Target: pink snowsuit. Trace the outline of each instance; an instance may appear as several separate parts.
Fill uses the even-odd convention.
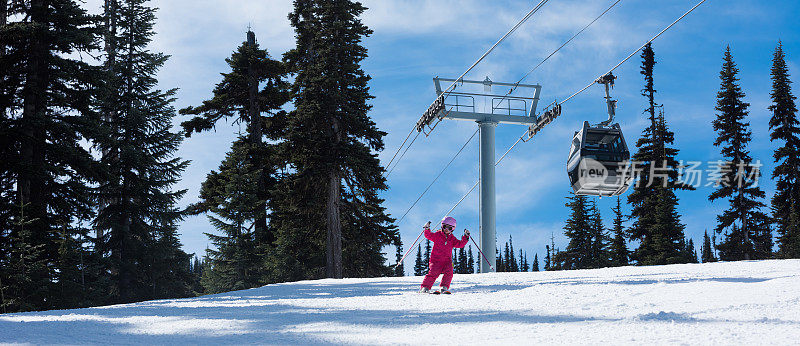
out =
[[[428,229],[424,229],[424,233],[426,238],[434,243],[430,256],[429,270],[422,283],[421,286],[430,289],[440,274],[444,274],[439,286],[449,288],[453,275],[453,271],[452,254],[453,248],[463,248],[467,243],[469,239],[466,234],[459,240],[453,234],[447,235],[442,231],[432,232]]]

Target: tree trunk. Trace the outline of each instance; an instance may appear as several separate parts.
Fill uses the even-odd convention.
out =
[[[120,303],[127,303],[131,302],[132,292],[131,282],[132,280],[132,275],[130,271],[131,254],[128,253],[128,240],[130,236],[131,228],[130,217],[125,216],[121,230],[119,250],[118,248],[117,254],[120,265],[119,270],[119,287]],[[123,202],[123,210],[127,210],[128,206],[127,203]]]
[[[746,213],[742,211],[741,217],[743,237],[744,237],[744,245],[745,249],[744,256],[744,260],[750,260],[750,245],[749,234],[750,230],[747,224]],[[743,191],[741,190],[745,187],[740,186],[739,189],[738,199],[739,201],[739,208],[743,208],[742,197]]]
[[[329,183],[328,181],[327,216],[326,271],[326,277],[333,278],[343,278],[342,258],[342,249],[340,209],[341,198],[340,194],[341,188],[341,178],[339,169],[334,162],[334,166],[328,173]],[[331,125],[332,143],[333,148],[331,155],[336,159],[338,156],[339,146],[342,140],[342,135],[337,116],[335,113],[331,115],[332,124]]]
[[[254,59],[252,57],[248,63],[248,96],[249,140],[252,146],[248,158],[254,161],[254,166],[262,169],[258,178],[256,191],[259,202],[260,214],[255,218],[254,233],[256,242],[260,245],[265,243],[270,245],[274,239],[267,229],[266,202],[267,195],[266,190],[266,184],[265,167],[258,167],[261,163],[254,160],[255,157],[259,157],[264,153],[261,152],[263,140],[262,122],[258,102],[258,87],[257,72],[251,65]],[[247,43],[250,48],[254,49],[256,42],[255,34],[251,31],[247,31]]]
[[[118,11],[117,0],[105,0],[104,8],[105,22],[106,26],[104,50],[107,56],[105,63],[105,69],[109,72],[115,68],[117,47],[116,40]],[[99,201],[99,208],[101,210],[117,202],[114,198],[109,197]],[[116,118],[116,111],[110,110],[108,113],[103,115],[103,119],[109,123]],[[99,227],[95,230],[97,239],[101,242],[104,235],[104,230]],[[103,156],[111,155],[110,149],[103,149]],[[111,95],[107,95],[106,102],[110,103]],[[107,93],[116,92],[116,90],[106,90]],[[114,157],[117,161],[120,157],[115,153]],[[107,107],[113,106],[107,103]]]
[[[327,207],[326,209],[327,215],[326,272],[326,277],[333,278],[342,278],[342,241],[341,237],[340,204],[340,189],[341,179],[336,172],[330,172],[329,177]]]
[[[21,125],[22,138],[21,143],[21,159],[19,171],[18,194],[22,206],[30,212],[30,220],[39,219],[26,226],[32,230],[34,239],[43,240],[47,238],[46,219],[47,203],[44,188],[45,183],[44,152],[46,142],[44,125],[45,119],[47,83],[49,71],[47,57],[49,53],[48,48],[43,36],[40,32],[36,32],[31,39],[31,47],[28,57],[28,69],[23,94],[23,111]],[[46,7],[42,0],[33,0],[31,4],[31,18],[33,22],[46,23],[45,15]]]

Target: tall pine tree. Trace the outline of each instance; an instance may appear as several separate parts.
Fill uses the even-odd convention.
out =
[[[184,297],[191,294],[190,256],[181,250],[177,232],[177,223],[183,216],[176,203],[185,192],[173,190],[188,162],[174,156],[183,138],[179,133],[170,132],[175,111],[171,105],[176,90],[157,90],[156,72],[167,60],[167,55],[151,52],[147,47],[154,33],[155,9],[146,5],[147,0],[121,0],[107,2],[104,15],[116,25],[107,28],[106,40],[112,42],[105,58],[115,60],[104,64],[104,82],[97,97],[103,125],[95,144],[103,154],[101,159],[104,175],[97,190],[97,198],[103,202],[94,223],[102,236],[98,241],[97,251],[105,255],[104,270],[112,274],[107,295],[110,303],[125,302],[161,298]]]
[[[702,263],[716,262],[717,260],[712,248],[711,241],[708,235],[707,231],[704,231],[704,237],[703,244],[701,248],[701,259]]]
[[[551,265],[552,261],[551,256],[551,250],[549,245],[546,245],[546,255],[544,265],[544,270],[547,271],[551,269]]]
[[[428,267],[428,263],[424,261],[424,259],[422,255],[421,246],[422,245],[418,245],[418,249],[415,261],[414,270],[414,275],[417,276],[421,276],[426,274]]]
[[[246,128],[246,135],[240,139],[243,143],[236,150],[246,150],[245,155],[238,156],[253,170],[258,172],[251,183],[256,187],[250,192],[256,195],[246,213],[252,213],[253,233],[258,247],[262,249],[272,245],[275,239],[274,233],[270,228],[267,221],[268,204],[274,199],[271,193],[280,178],[277,171],[286,165],[277,153],[277,144],[264,142],[265,137],[273,142],[282,139],[285,129],[286,113],[282,108],[289,100],[289,85],[285,80],[287,73],[283,63],[272,58],[266,50],[261,48],[253,31],[247,31],[247,38],[226,61],[231,71],[222,74],[222,81],[214,88],[212,99],[204,101],[200,106],[181,109],[180,114],[195,116],[182,123],[186,136],[214,129],[217,122],[222,119],[233,119],[234,123],[244,124]],[[217,200],[229,197],[223,189],[220,196],[201,196],[202,200],[190,208],[193,214],[208,212],[213,208]]]
[[[184,108],[179,113],[195,117],[182,123],[186,136],[214,129],[217,122],[222,119],[233,119],[233,123],[244,124],[247,131],[233,145],[218,172],[210,172],[201,189],[200,201],[189,208],[192,214],[208,213],[212,223],[222,234],[208,235],[218,248],[210,251],[202,283],[209,292],[220,292],[234,289],[251,288],[266,282],[271,278],[267,271],[266,256],[271,249],[275,240],[274,227],[270,227],[267,214],[271,204],[279,203],[274,195],[281,191],[277,186],[281,180],[280,169],[285,167],[285,160],[280,157],[278,143],[285,132],[286,112],[281,109],[289,99],[289,85],[285,80],[287,73],[283,63],[272,58],[266,50],[261,48],[254,32],[248,30],[246,39],[226,61],[231,71],[222,74],[222,81],[216,85],[211,99],[202,102],[201,106]]]
[[[404,276],[404,266],[401,262],[403,255],[403,249],[402,242],[399,237],[395,240],[396,253],[396,257],[395,261],[397,263],[394,268],[394,276],[400,277]]]
[[[92,218],[90,187],[99,176],[94,160],[83,144],[97,133],[90,97],[97,83],[98,68],[79,59],[80,54],[96,50],[100,30],[99,17],[88,15],[75,0],[31,0],[27,1],[3,1],[0,23],[0,132],[1,141],[0,187],[3,200],[0,210],[4,217],[0,241],[5,255],[3,291],[6,311],[36,310],[63,307],[72,302],[62,300],[60,279],[68,280],[73,270],[64,266],[63,245],[65,240],[74,247],[81,247],[79,239],[86,239],[87,230],[73,224]],[[67,249],[75,254],[83,249]]]
[[[527,257],[525,253],[524,255],[523,252],[520,248],[519,263],[519,271],[525,272],[529,271],[529,265],[527,261]]]
[[[519,270],[519,264],[515,256],[513,245],[513,240],[511,234],[509,237],[508,249],[508,253],[506,255],[506,259],[508,263],[507,266],[507,271],[512,272],[518,272]]]
[[[641,94],[647,98],[647,107],[645,111],[650,121],[636,144],[637,151],[632,158],[639,167],[639,178],[627,200],[632,205],[631,216],[634,222],[628,230],[629,238],[640,242],[639,247],[631,253],[631,257],[641,265],[669,264],[682,262],[682,248],[680,243],[684,236],[684,226],[680,221],[680,216],[677,211],[678,199],[675,195],[675,189],[694,189],[691,186],[678,182],[678,172],[680,164],[676,158],[678,150],[670,147],[674,141],[674,133],[669,130],[663,112],[655,112],[659,106],[655,101],[654,70],[656,62],[652,46],[649,42],[642,51],[642,64],[640,73],[644,76],[645,85]]]
[[[686,258],[687,256],[686,262],[689,263],[699,263],[698,260],[697,252],[695,246],[693,242],[693,239],[689,238],[688,242],[686,244]]]
[[[713,126],[718,135],[713,145],[721,147],[721,153],[725,161],[719,163],[720,175],[717,181],[717,188],[708,198],[712,201],[727,198],[729,206],[722,214],[717,216],[716,233],[726,232],[726,237],[718,246],[721,260],[743,260],[763,258],[761,254],[756,253],[757,244],[772,240],[769,233],[768,216],[760,210],[766,205],[760,200],[766,196],[756,184],[760,175],[758,168],[753,165],[747,146],[751,139],[749,124],[746,120],[749,104],[743,101],[745,94],[739,85],[737,75],[739,71],[734,62],[729,45],[724,54],[723,65],[720,75],[721,83],[717,98],[717,117],[713,122]]]
[[[372,33],[358,17],[367,9],[359,3],[351,1],[294,0],[294,10],[288,17],[295,30],[296,48],[284,55],[295,78],[292,89],[295,108],[288,118],[285,148],[293,173],[290,178],[289,192],[282,208],[291,211],[286,213],[279,230],[287,241],[278,243],[278,260],[291,255],[292,245],[309,237],[323,240],[320,248],[316,242],[307,242],[305,251],[325,255],[305,263],[292,262],[283,264],[302,267],[311,273],[324,268],[320,274],[329,277],[385,275],[387,269],[381,252],[384,245],[391,244],[398,235],[392,219],[386,213],[377,193],[388,188],[376,153],[384,148],[383,133],[368,116],[370,95],[368,84],[370,78],[361,68],[361,63],[368,55],[361,41]],[[308,230],[309,235],[299,238],[289,234],[300,229]]]
[[[776,165],[771,177],[776,180],[776,192],[772,199],[771,205],[778,235],[779,255],[784,258],[800,258],[800,123],[797,118],[797,108],[795,102],[796,97],[792,94],[790,77],[782,45],[780,41],[774,51],[771,73],[772,83],[771,97],[773,103],[768,107],[772,114],[769,124],[772,131],[770,137],[771,141],[778,141],[780,145],[773,154]]]
[[[466,252],[466,249],[462,247],[458,251],[458,259],[459,273],[463,274],[467,274],[469,273],[468,264],[468,260]]]
[[[610,244],[610,240],[603,224],[601,214],[595,201],[592,201],[591,205],[589,206],[588,213],[590,220],[590,228],[589,232],[591,237],[591,249],[590,255],[592,268],[600,268],[609,266],[611,255],[609,248]]]
[[[430,257],[432,248],[430,240],[426,239],[426,241],[424,251],[424,257],[423,257],[425,265],[427,265],[430,261]]]
[[[551,268],[556,263],[562,263],[561,269],[584,269],[593,267],[593,260],[592,256],[593,242],[590,217],[589,212],[589,204],[586,196],[580,195],[572,195],[567,198],[569,202],[565,204],[570,210],[570,215],[564,227],[564,233],[569,239],[569,243],[564,251],[556,254],[552,248],[554,255],[551,256]]]
[[[623,216],[620,197],[618,195],[616,206],[612,208],[614,215],[613,227],[611,231],[613,232],[613,238],[611,241],[610,249],[611,263],[612,266],[625,266],[629,264],[629,253],[625,239],[625,232],[623,224]]]
[[[207,249],[205,270],[201,282],[207,293],[215,293],[252,288],[264,283],[263,263],[264,259],[259,253],[255,230],[255,226],[261,213],[257,182],[262,175],[260,168],[255,166],[248,158],[252,146],[247,139],[239,137],[217,171],[210,172],[202,185],[200,192],[202,208],[210,213],[207,217],[216,230],[223,234],[206,233],[214,245],[216,249]]]
[[[475,261],[471,245],[469,245],[467,262],[468,270],[468,274],[476,273],[475,272]]]

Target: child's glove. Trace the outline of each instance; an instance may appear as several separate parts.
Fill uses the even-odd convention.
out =
[[[430,230],[430,227],[431,223],[429,220],[423,227],[425,228],[423,229]]]
[[[467,237],[470,237],[470,233],[469,230],[465,229],[464,232]]]

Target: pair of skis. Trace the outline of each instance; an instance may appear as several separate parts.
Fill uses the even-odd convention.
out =
[[[425,293],[437,295],[444,294],[453,294],[448,290],[430,290],[426,292],[422,291],[419,292],[421,293]]]

